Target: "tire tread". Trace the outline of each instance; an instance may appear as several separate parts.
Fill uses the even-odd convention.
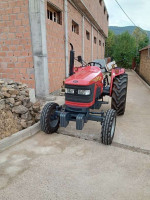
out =
[[[45,105],[42,111],[40,120],[41,130],[46,133],[48,134],[52,134],[52,133],[56,132],[59,127],[59,123],[55,126],[57,127],[51,127],[49,121],[50,123],[49,118],[50,120],[50,114],[52,111],[53,110],[59,105],[55,103],[49,103]]]
[[[112,109],[109,109],[106,113],[104,120],[102,124],[101,138],[101,142],[106,145],[110,145],[112,142],[114,136],[114,134],[112,138],[111,136],[111,132],[112,126],[114,119],[115,117],[116,119],[116,111]]]
[[[126,101],[127,91],[128,79],[128,75],[125,73],[121,75],[116,77],[114,80],[113,84],[112,95],[111,108],[115,110],[116,110],[118,116],[119,115],[123,115],[125,111]]]

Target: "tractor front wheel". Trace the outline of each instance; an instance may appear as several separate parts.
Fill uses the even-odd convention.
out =
[[[110,145],[112,143],[114,136],[116,124],[116,111],[112,109],[111,109],[107,111],[103,122],[102,124],[101,139],[102,143],[106,145]]]
[[[51,134],[57,131],[59,127],[59,121],[60,123],[59,117],[55,115],[55,113],[56,109],[59,105],[55,103],[49,103],[45,105],[42,111],[40,120],[41,128],[42,131],[48,134]]]
[[[119,76],[115,77],[113,84],[112,95],[111,108],[115,110],[116,110],[118,116],[119,115],[123,115],[125,111],[126,103],[127,90],[128,80],[128,75],[125,73]]]

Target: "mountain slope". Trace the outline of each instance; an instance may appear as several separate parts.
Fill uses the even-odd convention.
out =
[[[135,28],[135,26],[131,26],[121,27],[113,26],[109,26],[109,29],[113,31],[116,35],[121,34],[126,31],[127,31],[131,34],[132,34]],[[150,37],[150,31],[148,31],[144,30],[147,32],[149,39]]]

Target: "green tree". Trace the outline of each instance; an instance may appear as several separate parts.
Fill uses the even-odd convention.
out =
[[[139,65],[140,61],[140,55],[139,50],[143,48],[149,44],[149,38],[146,32],[141,29],[137,27],[137,29],[136,27],[133,33],[133,35],[136,41],[136,46],[137,50],[136,55],[136,62],[137,66]]]
[[[108,38],[106,40],[106,44],[105,57],[112,57],[113,53],[113,50],[115,42],[115,35],[113,31],[109,30],[108,34]]]
[[[133,33],[134,38],[135,37],[137,48],[139,50],[143,48],[149,44],[149,39],[147,33],[141,29],[137,27],[136,27]]]
[[[136,53],[136,41],[134,37],[127,32],[122,33],[121,35],[117,35],[115,38],[115,43],[113,49],[113,53],[112,55],[114,59],[117,63],[119,66],[127,68],[131,68],[133,59],[135,57]]]

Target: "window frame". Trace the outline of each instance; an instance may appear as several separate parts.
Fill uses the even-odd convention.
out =
[[[104,5],[104,16],[106,13],[106,7]]]
[[[62,25],[62,11],[53,4],[48,1],[47,2],[47,19],[60,25]]]
[[[99,45],[100,47],[102,43],[100,39],[99,41]]]
[[[72,21],[72,32],[77,33],[75,34],[79,35],[79,24],[77,23],[73,20]]]
[[[109,21],[109,14],[107,14],[107,21]]]
[[[100,5],[102,6],[102,4],[103,0],[99,0]]]
[[[97,38],[98,37],[94,36],[94,44],[97,44]]]
[[[86,30],[86,36],[87,40],[90,40],[90,32]]]

